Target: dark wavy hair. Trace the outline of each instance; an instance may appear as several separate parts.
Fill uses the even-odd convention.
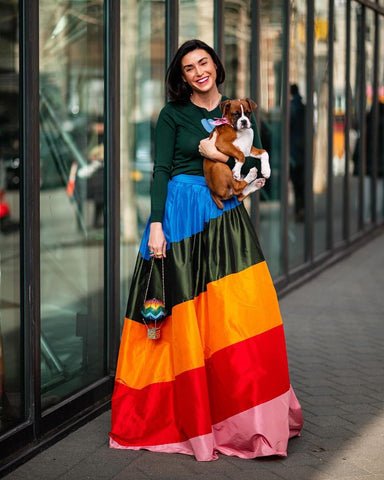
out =
[[[169,66],[166,75],[166,83],[169,100],[176,103],[185,103],[188,101],[192,91],[191,87],[183,80],[181,62],[183,57],[187,54],[197,49],[205,50],[211,57],[217,68],[217,75],[216,82],[217,86],[221,85],[225,79],[225,71],[221,61],[214,49],[202,41],[196,39],[195,39],[184,42],[179,48]]]

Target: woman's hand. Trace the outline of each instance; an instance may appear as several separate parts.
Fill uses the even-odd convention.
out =
[[[148,244],[150,255],[152,255],[156,258],[166,257],[166,249],[167,243],[163,231],[161,222],[153,222],[150,226],[150,232]]]
[[[217,133],[214,132],[211,139],[207,138],[200,141],[199,148],[199,152],[201,155],[203,157],[213,161],[217,161],[225,163],[229,157],[218,150],[215,145]]]

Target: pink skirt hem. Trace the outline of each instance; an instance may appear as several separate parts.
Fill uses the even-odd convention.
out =
[[[133,445],[129,446],[122,446],[110,437],[110,448],[137,450],[145,449],[153,452],[178,453],[194,455],[197,461],[212,461],[218,458],[217,453],[248,459],[258,457],[275,455],[282,456],[287,456],[287,447],[289,438],[299,436],[303,423],[301,407],[291,386],[287,392],[269,401],[242,412],[212,426],[212,432],[185,441],[162,445],[142,446]]]

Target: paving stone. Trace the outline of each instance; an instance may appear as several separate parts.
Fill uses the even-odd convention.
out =
[[[177,476],[181,477],[186,475],[190,475],[194,468],[194,463],[197,461],[191,456],[176,454],[171,455],[164,453],[142,452],[142,454],[133,461],[130,465],[132,469],[137,469],[146,475],[150,478],[162,478],[166,476]],[[209,462],[211,464],[218,462]],[[211,466],[210,468],[215,468]]]
[[[359,478],[363,478],[368,476],[372,473],[365,469],[359,467],[352,462],[348,461],[348,457],[344,456],[338,457],[334,454],[330,455],[324,455],[322,462],[317,464],[316,468],[324,473],[335,476],[337,478],[348,478],[351,476],[356,476]]]
[[[127,467],[122,470],[116,475],[112,477],[111,476],[111,480],[128,480],[131,478],[135,480],[148,480],[149,478],[148,476],[143,473],[136,470],[134,471],[129,467]]]
[[[294,467],[288,468],[285,474],[282,478],[286,480],[333,480],[331,476],[325,472],[321,472],[321,471],[310,466],[296,466]]]
[[[313,416],[306,415],[306,423],[308,422],[316,426],[320,426],[324,427],[329,426],[340,426],[344,427],[348,429],[353,427],[355,425],[346,418],[340,417],[336,415],[331,415],[327,416],[325,415],[321,416],[311,415]]]

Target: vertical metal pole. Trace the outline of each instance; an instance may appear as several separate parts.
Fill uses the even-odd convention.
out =
[[[314,144],[313,140],[314,134],[313,120],[314,116],[314,106],[313,102],[314,84],[314,0],[307,1],[307,23],[306,27],[307,49],[307,59],[306,63],[307,77],[306,88],[307,106],[306,123],[305,178],[305,223],[304,254],[306,262],[312,261],[314,248],[313,247],[313,223],[314,219],[313,210],[313,152]]]
[[[351,118],[351,87],[350,83],[351,67],[351,57],[350,53],[351,47],[351,0],[347,0],[346,5],[346,49],[345,53],[346,63],[345,89],[346,99],[345,126],[345,142],[344,146],[345,156],[344,182],[343,191],[343,239],[348,242],[350,238],[350,188],[349,165],[351,157],[349,136],[350,138]]]
[[[104,69],[105,75],[104,79],[105,87],[104,110],[104,151],[105,162],[104,189],[105,247],[104,254],[105,276],[105,337],[106,353],[109,373],[113,374],[116,366],[120,337],[120,193],[120,0],[105,0],[104,9],[105,28],[104,33]]]
[[[178,47],[179,37],[179,0],[166,0],[166,67],[167,69],[173,57],[176,52]]]
[[[41,329],[40,308],[40,161],[39,134],[39,1],[21,0],[20,5],[20,116],[21,121],[20,136],[22,170],[21,189],[21,263],[22,267],[21,279],[22,318],[24,323],[25,339],[26,386],[27,410],[28,417],[33,424],[33,432],[35,438],[39,437],[41,413],[41,354],[40,333]]]
[[[260,19],[261,11],[260,0],[251,0],[251,26],[250,67],[251,72],[250,87],[251,97],[255,99],[256,103],[260,104],[260,62],[261,58],[260,53]],[[259,109],[256,109],[255,116],[259,126],[260,114]]]
[[[224,34],[225,30],[224,9],[224,1],[220,0],[214,0],[214,47],[216,52],[220,58],[224,63],[225,59],[225,43]]]
[[[334,77],[333,73],[334,55],[334,0],[329,0],[329,16],[328,39],[328,63],[329,67],[328,72],[328,150],[327,154],[328,158],[327,179],[328,188],[326,212],[326,229],[326,246],[327,250],[332,250],[334,241],[333,240],[334,234],[333,230],[334,200],[333,175],[333,133],[334,111],[334,102],[333,98],[334,94],[333,83]]]
[[[358,98],[358,102],[360,106],[359,111],[359,120],[360,128],[358,170],[359,179],[358,188],[358,230],[361,231],[364,227],[364,213],[365,209],[364,186],[364,182],[366,171],[366,104],[366,84],[365,55],[366,27],[366,9],[363,4],[361,7],[361,15],[359,15],[358,22],[359,33],[358,52],[358,70],[359,74],[355,77],[359,83]]]
[[[288,220],[288,192],[289,170],[289,153],[290,131],[289,127],[290,113],[289,86],[290,45],[290,19],[291,13],[290,6],[291,2],[285,0],[283,12],[283,32],[282,63],[282,90],[281,113],[281,144],[283,147],[281,150],[281,185],[280,189],[281,193],[281,219],[282,237],[281,262],[283,275],[287,278],[289,273],[289,244],[288,231],[289,227]]]
[[[378,110],[379,106],[378,91],[379,82],[378,79],[380,69],[379,68],[379,51],[380,47],[379,38],[379,13],[374,12],[375,17],[374,26],[375,30],[374,41],[374,69],[373,90],[372,113],[371,111],[372,119],[372,149],[370,150],[371,158],[366,160],[371,161],[371,214],[372,224],[377,224],[377,191],[379,151],[378,147],[379,123],[379,114]],[[367,151],[369,151],[369,147],[368,145]]]
[[[251,98],[255,99],[256,103],[260,105],[260,0],[251,0],[251,34],[250,57],[250,69],[251,73],[250,78],[250,94]],[[260,198],[260,192],[251,196],[251,218],[257,232],[260,228],[260,210],[259,206]],[[260,110],[258,107],[255,112],[255,116],[259,131],[261,131],[260,116]]]

